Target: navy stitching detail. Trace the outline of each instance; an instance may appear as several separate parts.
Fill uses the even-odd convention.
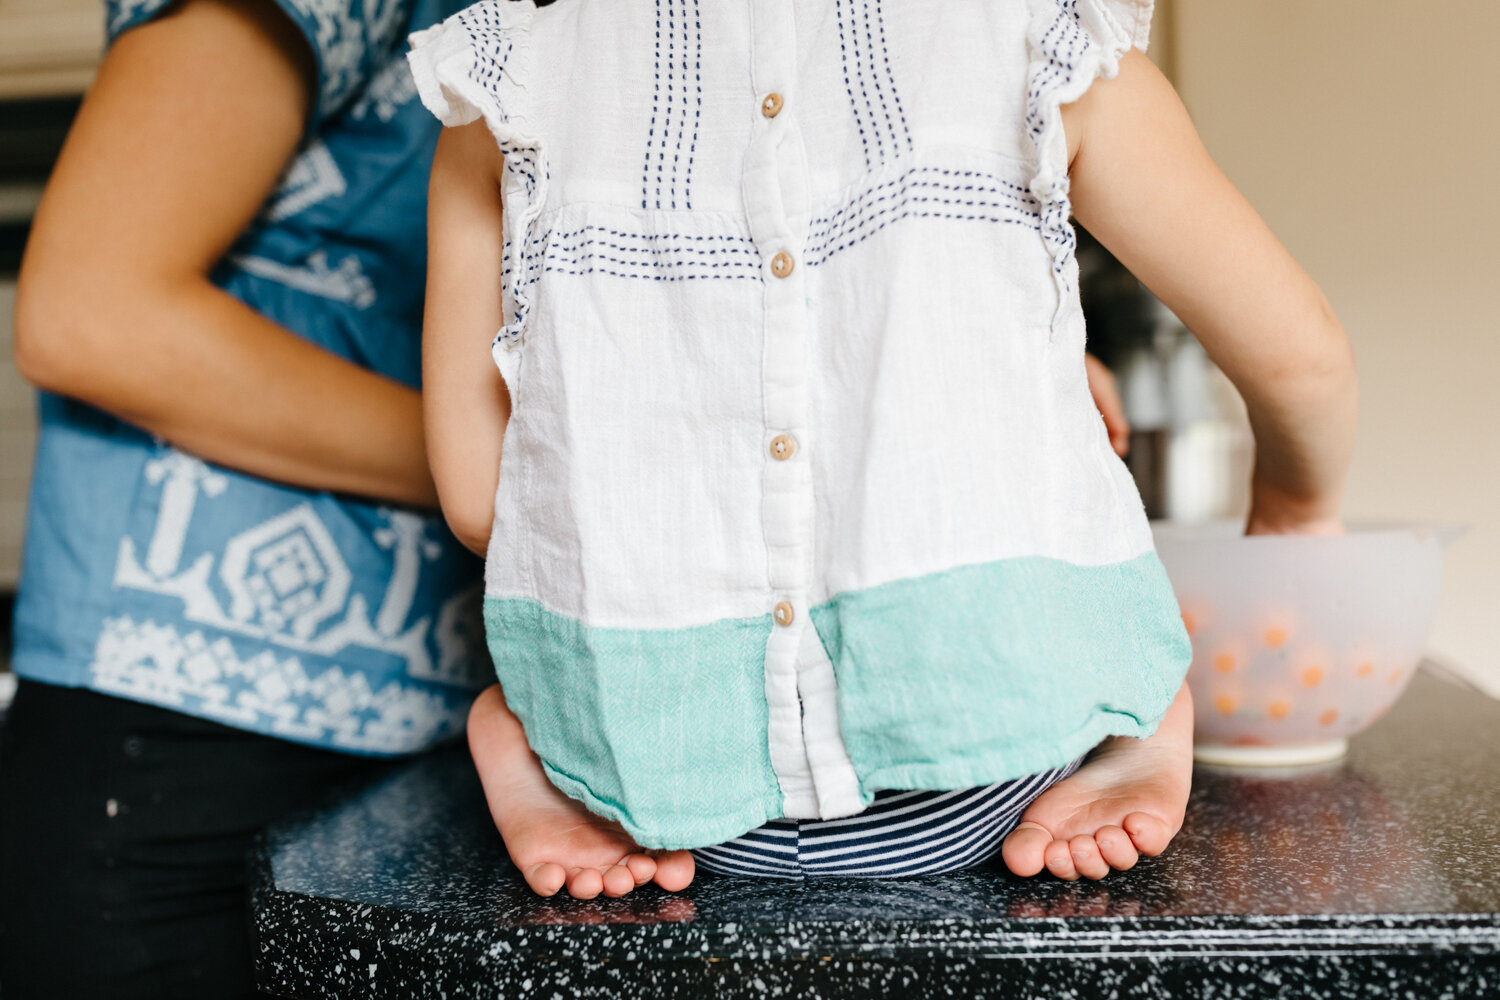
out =
[[[854,98],[849,76],[849,55],[844,35],[843,0],[836,0],[836,14],[839,33],[839,41],[841,53],[841,62],[846,90],[852,112],[862,145],[866,168],[870,167],[872,163],[868,141],[858,106]]]
[[[662,176],[666,169],[666,156],[672,117],[675,86],[675,57],[676,21],[673,6],[675,0],[667,0],[667,16],[668,20],[667,37],[668,43],[666,65],[667,69],[665,125],[664,125],[657,165],[658,187]],[[670,208],[675,209],[675,193],[676,179],[674,170],[668,179],[668,195]],[[656,208],[661,208],[659,198]]]
[[[862,191],[857,198],[840,206],[828,215],[812,219],[809,227],[812,232],[852,213],[862,212],[866,207],[884,199],[872,197],[897,185],[913,183],[919,186],[955,191],[977,190],[997,194],[1013,200],[1031,214],[1039,214],[1040,204],[1025,186],[982,171],[953,169],[927,166],[911,167],[898,176]],[[912,181],[918,175],[935,174],[954,183],[946,184],[941,181],[924,179]],[[976,186],[973,181],[981,182],[989,187]],[[958,183],[961,179],[972,183]]]
[[[883,137],[876,121],[874,110],[869,97],[865,77],[866,70],[863,56],[861,54],[856,22],[851,21],[850,32],[855,58],[856,75],[862,100],[871,125],[871,132],[875,140],[877,160],[883,162],[885,158]],[[851,16],[853,13],[853,0],[851,0]]]
[[[561,252],[576,253],[589,246],[605,247],[623,254],[642,255],[645,259],[618,262],[639,266],[692,266],[719,267],[728,266],[759,267],[759,258],[753,254],[748,254],[738,248],[717,248],[706,250],[687,247],[673,247],[661,248],[632,246],[595,238],[591,236],[568,238],[549,233],[540,238],[528,241],[527,253],[531,253],[538,245]]]
[[[683,181],[681,173],[681,156],[689,109],[689,99],[687,83],[688,36],[687,11],[688,0],[675,0],[681,9],[674,10],[668,50],[673,54],[669,67],[669,93],[675,96],[677,104],[675,111],[674,136],[675,147],[671,152],[670,177],[670,208],[678,209],[678,184]],[[682,33],[679,61],[676,55],[679,27]],[[667,152],[665,141],[662,152]]]
[[[502,122],[509,122],[509,117],[499,90],[500,79],[514,51],[514,32],[489,20],[489,9],[483,5],[476,5],[458,15],[459,21],[470,38],[470,48],[474,56],[468,77],[493,97],[494,110]],[[498,147],[504,156],[507,172],[522,179],[528,199],[534,201],[538,188],[536,176],[537,153],[535,149],[518,147],[509,143],[503,143]],[[491,343],[492,349],[503,342],[520,340],[527,304],[517,296],[514,306],[514,321],[496,334]],[[510,243],[506,240],[502,252],[502,287],[510,273]],[[524,284],[528,287],[535,282],[534,276]]]
[[[818,266],[825,263],[839,252],[862,242],[896,222],[911,218],[934,218],[961,221],[978,221],[1016,225],[1040,232],[1041,226],[1023,219],[998,216],[939,212],[922,212],[905,209],[843,243],[828,249],[820,256],[807,260],[808,266]],[[976,208],[1004,209],[1004,206],[987,205],[979,203],[948,202],[934,198],[912,198],[914,202],[934,202],[940,204],[971,205]]]
[[[693,18],[695,37],[694,60],[693,70],[696,93],[692,136],[689,151],[684,184],[686,208],[691,210],[691,178],[702,106],[701,61],[702,44],[701,23],[701,15],[699,9],[699,0],[693,0],[694,9]],[[683,77],[686,83],[686,71]]]
[[[899,96],[890,62],[883,19],[883,5],[882,0],[875,0],[878,30],[883,61],[887,78],[890,84],[891,91],[906,142],[908,150],[914,149],[911,133]]]
[[[523,178],[528,183],[528,189],[535,184],[535,179],[534,174],[522,167],[520,158],[514,155],[507,155],[505,158],[506,169],[511,172]]]
[[[750,274],[689,274],[677,275],[631,274],[618,272],[608,268],[592,266],[578,270],[571,270],[559,266],[547,265],[542,269],[546,272],[560,273],[566,275],[581,276],[599,273],[622,278],[649,278],[656,281],[669,282],[710,278],[718,278],[735,280],[742,279],[762,280],[760,273]]]
[[[1039,203],[1024,189],[1008,181],[977,171],[916,167],[891,180],[862,192],[859,197],[828,215],[813,220],[809,227],[808,254],[833,243],[915,199],[913,192],[935,192],[948,195],[948,201],[992,208],[1034,227],[1039,220]],[[952,195],[980,196],[962,200]],[[943,179],[920,176],[934,174]]]
[[[535,285],[543,271],[575,276],[602,274],[620,278],[674,281],[717,278],[743,280],[763,280],[760,258],[749,237],[726,235],[645,234],[587,225],[565,233],[552,231],[529,240],[521,261],[527,272],[525,286]],[[897,222],[913,218],[987,222],[1021,226],[1040,233],[1043,228],[1035,214],[1015,204],[996,203],[980,198],[965,199],[916,193],[903,188],[899,200],[820,236],[816,242],[810,241],[804,259],[809,266],[820,266],[842,251],[863,242]],[[970,187],[919,183],[915,188],[965,191]],[[689,245],[657,246],[652,244],[663,239],[688,241]],[[925,205],[949,207],[949,211],[921,209]],[[693,246],[704,243],[724,243],[728,246]],[[640,255],[636,260],[613,254]],[[502,273],[502,278],[510,273],[508,266]]]
[[[590,234],[565,236],[549,233],[528,242],[526,253],[532,255],[539,245],[543,252],[571,253],[575,255],[593,246],[605,247],[623,254],[645,255],[645,259],[615,259],[616,263],[629,266],[652,267],[698,266],[707,268],[734,267],[759,268],[759,259],[755,255],[746,253],[738,248],[717,248],[706,250],[688,247],[647,247],[631,246],[596,238]]]
[[[620,277],[670,281],[706,278],[761,279],[761,260],[752,240],[743,236],[631,233],[586,224],[569,232],[549,232],[528,240],[522,258],[528,274],[527,286],[536,282],[541,271],[578,275],[600,273]],[[687,242],[660,246],[659,239]]]
[[[589,258],[604,260],[622,267],[643,270],[695,269],[706,272],[737,269],[748,272],[759,270],[753,262],[732,259],[708,260],[685,258],[672,258],[654,255],[646,259],[634,259],[615,256],[602,249],[596,249],[600,244],[583,243],[571,245],[544,245],[538,253],[528,252],[528,260],[540,256],[551,263],[570,258],[574,264]]]
[[[957,198],[936,194],[920,194],[904,188],[890,203],[820,236],[816,242],[810,241],[804,256],[815,257],[827,247],[867,228],[870,224],[914,203],[932,203],[990,210],[1028,227],[1040,231],[1043,220],[1033,214],[1017,210],[1014,205],[985,198]]]
[[[660,103],[660,49],[661,27],[661,0],[655,0],[656,12],[654,68],[653,73],[653,106],[650,120],[643,173],[643,183],[641,209],[648,208],[650,186],[651,154],[655,145],[655,135],[657,116]],[[660,191],[658,186],[658,209]]]
[[[1028,133],[1034,142],[1039,140],[1044,127],[1043,114],[1049,92],[1065,85],[1072,80],[1083,57],[1094,44],[1083,27],[1077,9],[1077,0],[1058,0],[1058,14],[1037,43],[1045,62],[1035,69],[1028,85],[1025,121]],[[1052,270],[1061,287],[1067,288],[1066,267],[1076,251],[1077,237],[1069,221],[1071,206],[1067,194],[1054,191],[1042,209],[1042,237],[1052,257]],[[1038,156],[1044,155],[1038,145]]]
[[[681,72],[679,77],[681,92],[681,113],[677,128],[672,167],[673,181],[673,193],[672,208],[677,209],[676,194],[677,181],[680,177],[684,186],[683,195],[686,199],[686,179],[683,173],[682,150],[687,127],[690,98],[688,76],[689,46],[689,16],[687,10],[688,0],[682,0],[682,12],[680,23],[682,29]]]
[[[645,261],[625,259],[594,249],[588,243],[575,247],[562,247],[544,246],[540,255],[528,254],[528,260],[539,258],[551,265],[569,264],[578,266],[589,260],[605,261],[623,268],[635,269],[636,273],[641,276],[668,269],[682,269],[697,268],[696,275],[702,277],[719,276],[714,273],[722,270],[724,276],[733,276],[729,269],[739,269],[741,277],[758,273],[759,268],[734,259],[708,262],[696,260],[666,260],[656,259]]]
[[[477,5],[459,14],[459,22],[471,39],[470,49],[475,56],[469,75],[470,80],[481,86],[495,98],[495,107],[502,121],[509,120],[499,93],[498,81],[514,48],[513,32],[490,22],[483,8]],[[493,52],[503,40],[506,47],[497,57]]]
[[[701,253],[723,252],[728,253],[745,253],[759,258],[753,239],[747,236],[724,234],[708,234],[694,235],[679,233],[641,233],[629,232],[591,224],[584,224],[577,229],[564,233],[551,232],[553,239],[570,238],[591,232],[597,232],[620,239],[635,239],[649,242],[658,240],[677,239],[696,242],[719,241],[743,245],[722,250],[694,251]],[[534,237],[529,245],[539,243],[543,237]],[[680,248],[665,248],[675,252]],[[681,248],[684,253],[688,248]]]
[[[870,76],[876,93],[889,135],[893,156],[896,148],[895,124],[891,117],[874,63],[874,39],[872,33],[870,14],[871,0],[865,0],[863,5],[865,37],[870,57]]]
[[[980,171],[915,166],[896,178],[864,191],[853,201],[813,221],[803,259],[815,267],[902,220],[920,218],[1016,225],[1044,234],[1058,206],[1050,204],[1044,208],[1020,185]],[[569,231],[551,231],[528,239],[521,257],[529,288],[543,272],[580,276],[593,274],[667,281],[714,278],[760,279],[762,261],[751,237],[731,234],[636,233],[587,223]],[[1057,235],[1062,239],[1073,236],[1067,228]]]

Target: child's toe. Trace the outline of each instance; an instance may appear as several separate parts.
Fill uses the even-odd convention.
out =
[[[1122,871],[1132,868],[1138,859],[1138,853],[1128,834],[1120,826],[1105,826],[1095,833],[1094,839],[1104,860],[1114,869]]]
[[[1103,859],[1093,836],[1084,834],[1073,837],[1068,843],[1069,852],[1075,869],[1079,875],[1092,880],[1102,879],[1109,871],[1109,866]]]
[[[1038,874],[1045,867],[1045,851],[1053,839],[1051,833],[1035,822],[1023,821],[1003,841],[1001,854],[1007,868],[1015,875],[1029,877]]]
[[[692,882],[695,872],[695,862],[690,852],[685,849],[660,853],[655,856],[656,870],[654,879],[661,888],[668,891],[679,891],[686,888]]]
[[[542,897],[550,897],[559,891],[565,883],[567,873],[560,864],[543,862],[533,866],[524,872],[524,878],[533,891]]]
[[[1079,879],[1079,874],[1074,864],[1068,840],[1053,840],[1045,849],[1046,867],[1053,875],[1061,879],[1071,881]]]
[[[549,861],[523,869],[522,874],[531,890],[540,897],[549,897],[562,888],[562,883],[567,882],[567,873],[562,866]]]
[[[592,899],[598,896],[603,889],[603,878],[601,873],[598,869],[590,868],[575,868],[569,870],[567,878],[567,887],[570,895],[578,899]]]
[[[631,891],[637,884],[630,868],[622,863],[603,869],[601,878],[604,895],[611,897],[620,897]]]
[[[1143,854],[1155,857],[1165,849],[1171,838],[1172,832],[1164,821],[1152,814],[1143,812],[1134,812],[1124,818],[1122,825],[1136,848]]]
[[[636,886],[645,884],[650,881],[656,873],[658,863],[647,854],[637,853],[628,855],[620,862],[628,868]]]

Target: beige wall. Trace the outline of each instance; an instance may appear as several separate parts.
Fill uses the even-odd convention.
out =
[[[1361,379],[1363,416],[1346,509],[1347,516],[1469,522],[1474,530],[1450,549],[1443,599],[1431,644],[1434,655],[1462,671],[1478,673],[1500,692],[1500,141],[1500,92],[1493,65],[1493,39],[1500,35],[1500,5],[1491,0],[1451,0],[1434,4],[1372,4],[1365,0],[1174,0],[1166,37],[1178,87],[1211,153],[1329,296],[1354,343]]]

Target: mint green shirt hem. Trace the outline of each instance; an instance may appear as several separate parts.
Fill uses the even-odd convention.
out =
[[[948,790],[978,787],[1064,767],[1085,754],[1109,736],[1149,737],[1155,730],[1161,718],[1144,725],[1126,716],[1102,714],[1091,718],[1087,724],[1065,739],[1028,753],[1008,752],[1004,754],[945,763],[907,763],[860,770],[856,760],[862,790],[870,789],[865,796],[867,803],[873,799],[873,790],[888,789]]]
[[[617,803],[600,798],[582,781],[543,761],[543,769],[550,781],[565,794],[582,803],[593,813],[618,822],[639,846],[650,849],[673,850],[710,846],[728,841],[781,816],[783,799],[778,786],[771,790],[769,794],[753,799],[738,810],[715,816],[680,820],[667,835],[658,828],[643,827]]]
[[[1170,583],[1154,551],[1124,562],[1090,567],[1042,557],[1026,557],[968,566],[839,595],[810,612],[836,673],[842,737],[862,786],[877,788],[961,788],[1006,780],[1068,764],[1107,735],[1151,736],[1176,695],[1191,659],[1191,648]]]
[[[627,629],[595,627],[549,611],[533,599],[485,597],[484,608],[487,639],[508,706],[521,719],[528,739],[555,785],[599,814],[618,821],[642,847],[667,849],[710,844],[731,838],[781,814],[782,795],[770,758],[764,672],[765,648],[773,624],[769,615],[674,629]]]
[[[956,789],[991,784],[1067,765],[1109,735],[1149,737],[1172,704],[1192,654],[1173,594],[1157,556],[1151,553],[1115,565],[1085,566],[1037,556],[959,568],[840,595],[811,610],[812,621],[834,667],[841,734],[866,802],[880,789]],[[598,814],[619,822],[642,847],[670,849],[703,846],[729,840],[782,814],[783,800],[770,757],[764,669],[770,615],[674,629],[601,629],[549,611],[531,599],[486,597],[487,638],[505,694],[554,785]]]

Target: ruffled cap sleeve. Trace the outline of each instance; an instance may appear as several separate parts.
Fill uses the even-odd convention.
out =
[[[1147,50],[1154,5],[1153,0],[1102,0],[1101,6],[1106,9],[1116,23],[1117,38],[1127,44],[1127,49],[1133,47],[1143,52]]]
[[[1096,79],[1116,77],[1121,59],[1133,48],[1144,50],[1148,42],[1154,0],[1030,0],[1029,55],[1026,127],[1037,154],[1035,171],[1028,187],[1041,206],[1041,234],[1053,263],[1052,269],[1059,293],[1054,324],[1076,299],[1074,253],[1077,238],[1069,220],[1071,212],[1066,141],[1060,107],[1078,100]]]
[[[464,125],[484,116],[499,141],[524,146],[535,145],[527,126],[528,95],[526,81],[530,51],[529,31],[536,9],[533,4],[508,0],[487,0],[464,9],[441,23],[408,36],[411,48],[407,56],[421,101],[446,126]]]
[[[1112,79],[1117,75],[1120,59],[1134,47],[1144,51],[1148,43],[1154,0],[1032,0],[1030,89],[1028,95],[1027,126],[1039,150],[1039,170],[1031,185],[1032,193],[1043,201],[1066,198],[1068,185],[1065,142],[1061,124],[1060,106],[1078,100],[1097,78]]]
[[[514,388],[519,362],[517,355],[529,324],[530,292],[541,266],[541,255],[525,252],[532,243],[532,228],[547,199],[548,178],[547,151],[534,116],[528,82],[531,28],[537,9],[533,3],[508,0],[487,0],[464,9],[436,26],[411,34],[408,58],[421,101],[446,126],[461,126],[483,118],[506,159],[502,290],[507,321],[494,338],[491,352],[506,382]]]

